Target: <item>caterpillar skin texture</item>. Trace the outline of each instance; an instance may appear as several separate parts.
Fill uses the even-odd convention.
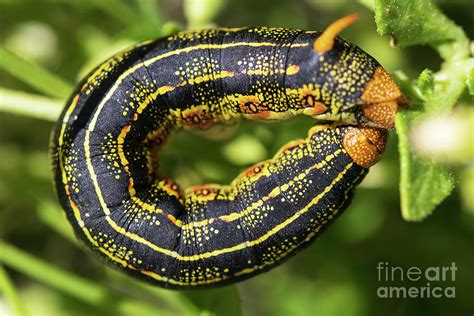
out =
[[[272,268],[310,243],[348,206],[355,187],[365,176],[369,167],[378,160],[385,147],[386,128],[393,126],[393,116],[401,93],[376,60],[355,46],[337,37],[330,51],[318,52],[312,45],[322,33],[317,32],[276,28],[244,28],[240,29],[215,29],[197,32],[187,32],[143,43],[117,54],[96,68],[80,83],[68,102],[53,132],[51,148],[55,186],[60,202],[78,238],[103,259],[133,276],[164,287],[175,288],[220,285],[239,281]],[[271,159],[249,168],[227,186],[205,185],[181,190],[173,180],[159,174],[156,153],[173,130],[181,129],[206,128],[213,124],[242,117],[259,120],[283,120],[300,114],[310,115],[319,120],[343,122],[337,126],[324,125],[312,127],[307,138],[288,143]]]

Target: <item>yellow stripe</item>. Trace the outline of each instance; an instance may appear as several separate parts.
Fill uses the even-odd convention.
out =
[[[339,149],[332,154],[327,159],[313,165],[301,173],[302,174],[297,175],[291,180],[284,184],[280,187],[275,187],[270,193],[263,197],[259,200],[255,202],[250,206],[240,212],[230,214],[221,216],[216,218],[211,218],[200,221],[187,223],[181,227],[184,229],[190,229],[194,227],[199,227],[207,225],[211,221],[218,219],[228,222],[236,220],[244,216],[249,214],[257,208],[262,206],[264,201],[265,202],[273,198],[278,197],[282,191],[283,187],[288,187],[290,183],[296,181],[301,180],[310,172],[315,169],[319,169],[328,163],[338,155],[343,150]]]
[[[86,164],[92,180],[93,182],[95,191],[98,198],[103,211],[106,216],[110,215],[110,211],[104,199],[99,187],[98,180],[92,165],[90,151],[90,134],[91,130],[87,129],[86,131],[84,145],[86,160]]]
[[[81,217],[80,211],[77,206],[75,202],[71,198],[67,181],[67,177],[64,165],[63,148],[65,130],[70,117],[70,116],[76,107],[79,99],[79,94],[74,97],[65,114],[63,118],[60,134],[58,140],[58,152],[59,164],[62,176],[62,180],[65,187],[65,191],[77,222],[83,231],[86,237],[91,243],[92,245],[97,246],[97,242],[92,238],[88,229],[85,225]]]
[[[137,115],[142,113],[146,108],[152,101],[156,100],[157,97],[175,89],[175,87],[169,86],[162,86],[157,89],[142,102],[139,106],[137,110]],[[123,127],[117,139],[118,149],[117,149],[119,158],[121,163],[124,167],[128,165],[128,161],[123,150],[123,146],[126,137],[131,128],[131,125],[126,125],[128,126]],[[232,72],[227,71],[223,71],[217,74],[206,75],[195,78],[180,86],[181,87],[187,84],[191,85],[203,82],[211,81],[223,78],[230,77],[234,75]],[[158,209],[153,205],[148,203],[135,196],[136,192],[132,185],[128,189],[130,195],[134,201],[146,210],[159,213],[163,213],[162,209]],[[175,219],[171,222],[177,226],[181,226],[181,221]],[[128,169],[124,169],[127,173],[132,181],[131,182],[133,185],[133,178]]]
[[[238,43],[216,44],[202,44],[194,46],[187,47],[167,52],[162,54],[146,60],[130,68],[121,75],[116,81],[99,105],[95,113],[93,118],[89,124],[90,128],[94,129],[98,116],[102,109],[105,104],[115,92],[124,79],[137,70],[137,69],[148,66],[159,60],[172,56],[197,50],[212,49],[222,49],[234,47],[273,47],[280,46],[280,44],[268,42],[236,42]],[[301,44],[285,44],[281,46],[296,47],[307,47],[309,43],[303,43]]]
[[[222,277],[218,277],[201,281],[183,282],[168,278],[151,271],[147,271],[143,270],[141,273],[146,275],[161,282],[165,282],[176,285],[189,286],[203,285],[216,283],[226,279],[226,276]],[[252,268],[246,268],[233,274],[234,278],[242,275],[251,273],[257,270],[261,270],[261,269],[278,261],[285,257],[295,249],[300,247],[303,244],[308,241],[315,236],[320,229],[321,229],[322,225],[320,225],[317,227],[307,235],[305,239],[290,248],[276,259],[271,262],[271,263]],[[352,163],[347,166],[329,186],[332,187],[342,178],[344,174],[352,165]],[[317,203],[321,198],[317,196],[307,205],[299,212],[303,213],[313,205]],[[352,186],[345,191],[346,198],[349,191],[351,190]],[[358,182],[359,177],[353,181],[353,183]],[[342,206],[340,206],[336,209],[338,209]]]
[[[180,260],[187,261],[197,260],[203,258],[207,258],[221,254],[238,250],[260,243],[276,232],[275,228],[258,239],[251,242],[242,243],[233,247],[218,250],[202,254],[190,256],[181,256],[177,253],[157,246],[137,235],[129,232],[116,224],[110,217],[110,211],[105,201],[99,186],[98,180],[92,164],[90,150],[90,134],[94,129],[99,115],[106,103],[115,92],[122,81],[140,67],[147,66],[157,61],[171,56],[189,52],[196,50],[209,49],[220,49],[232,47],[246,46],[251,47],[266,47],[264,46],[274,47],[279,44],[266,42],[259,43],[253,42],[242,42],[240,43],[230,43],[221,45],[213,44],[203,44],[184,48],[172,51],[156,56],[141,63],[127,70],[120,76],[104,98],[100,103],[93,116],[86,131],[85,136],[84,147],[86,159],[86,164],[93,183],[95,191],[107,221],[116,231],[136,241],[146,245],[158,252],[175,257]],[[309,44],[289,44],[285,46],[298,47],[303,47]],[[279,225],[278,229],[284,228]]]
[[[234,76],[234,73],[229,71],[222,71],[216,74],[209,74],[201,76],[196,77],[196,78],[190,79],[186,82],[190,85],[198,84],[203,82],[212,81],[223,78],[230,77]]]
[[[352,162],[346,166],[330,184],[319,194],[314,198],[302,209],[283,222],[277,225],[263,235],[256,239],[251,241],[246,241],[231,247],[216,250],[209,252],[188,256],[183,256],[174,251],[160,247],[137,235],[126,230],[118,225],[108,216],[106,216],[106,220],[113,229],[119,233],[131,239],[149,247],[157,252],[173,257],[181,261],[194,261],[214,257],[223,254],[240,250],[260,244],[293,222],[309,210],[310,207],[318,203],[334,186],[334,185],[340,181],[353,164]]]
[[[111,253],[105,249],[97,246],[97,249],[101,252],[103,253],[113,261],[118,263],[124,267],[128,267],[133,269],[132,266],[129,265],[128,262],[115,256]]]
[[[117,232],[129,238],[149,247],[150,248],[160,253],[173,257],[179,257],[179,254],[177,252],[166,249],[158,246],[152,243],[136,234],[130,232],[126,230],[111,219],[110,216],[106,216],[106,220],[109,225]]]

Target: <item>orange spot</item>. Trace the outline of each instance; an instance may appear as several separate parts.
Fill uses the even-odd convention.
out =
[[[121,132],[118,138],[118,143],[123,145],[125,137],[131,129],[131,125],[126,125],[122,127]]]
[[[240,110],[242,114],[251,114],[258,113],[259,111],[259,106],[261,102],[260,101],[258,97],[253,95],[247,95],[239,97]]]
[[[370,127],[349,127],[343,137],[343,147],[356,164],[364,168],[368,168],[375,164],[381,157],[387,142],[387,131],[388,130]]]
[[[89,84],[87,83],[89,82],[87,82],[83,84],[83,87],[82,85],[80,92],[81,90],[81,94],[84,90],[86,90]]]
[[[200,200],[214,200],[217,195],[219,191],[219,186],[218,186],[214,184],[203,184],[205,185],[200,185],[191,187],[186,190],[187,195],[192,194]]]
[[[169,177],[165,177],[158,182],[158,186],[170,195],[171,195],[177,198],[177,199],[181,199],[181,192],[179,186],[173,179]]]
[[[323,53],[329,51],[333,48],[334,44],[334,40],[336,36],[346,28],[355,22],[358,18],[358,14],[353,14],[341,18],[331,23],[315,41],[313,47],[316,52]]]
[[[311,100],[313,100],[310,105],[312,105],[312,107],[308,107],[304,109],[303,113],[310,116],[315,116],[319,114],[324,113],[328,108],[324,103],[318,102],[314,102],[314,99]]]
[[[297,65],[290,65],[286,70],[286,74],[289,75],[293,75],[297,74],[300,70],[300,67]]]
[[[247,177],[252,178],[261,175],[263,170],[263,165],[262,163],[258,163],[250,167],[243,172]]]
[[[136,192],[134,188],[134,182],[133,178],[130,177],[128,183],[128,189],[131,196],[132,197],[136,195]]]
[[[301,102],[302,105],[311,108],[317,106],[315,107],[321,108],[321,106],[327,107],[322,103],[321,103],[315,100],[317,100],[318,91],[317,91],[312,87],[305,85],[299,91],[299,98]]]
[[[192,108],[184,110],[180,112],[180,118],[184,127],[187,128],[195,128],[199,129],[208,127],[214,124],[217,118],[215,117],[200,106],[197,106]]]

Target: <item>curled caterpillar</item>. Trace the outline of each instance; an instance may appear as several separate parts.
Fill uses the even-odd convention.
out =
[[[133,276],[167,288],[183,288],[218,285],[236,282],[270,269],[309,244],[348,206],[355,188],[384,151],[388,128],[392,128],[398,105],[403,103],[403,96],[394,82],[377,61],[357,47],[335,35],[355,20],[355,16],[348,16],[333,23],[323,32],[276,28],[225,28],[183,33],[142,43],[115,55],[97,67],[79,84],[69,100],[52,134],[51,151],[55,187],[61,204],[78,238],[103,259]],[[301,114],[308,115],[323,123],[312,128],[306,139],[289,142],[271,159],[257,164],[245,171],[228,185],[202,185],[181,190],[178,184],[158,172],[156,153],[173,130],[202,128],[243,117],[258,120],[282,120]]]

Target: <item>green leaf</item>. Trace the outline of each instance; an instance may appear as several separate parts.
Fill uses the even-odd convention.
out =
[[[421,220],[433,212],[434,208],[450,194],[454,187],[454,178],[444,166],[434,161],[420,158],[411,151],[409,139],[409,135],[411,128],[424,119],[436,114],[448,114],[461,95],[469,79],[466,70],[471,68],[474,60],[468,58],[469,54],[468,40],[462,29],[452,22],[435,6],[431,0],[376,0],[375,14],[378,32],[383,35],[388,34],[392,36],[392,41],[400,47],[421,44],[428,44],[435,48],[445,60],[439,72],[435,73],[427,69],[421,73],[416,84],[410,84],[408,79],[402,75],[400,85],[405,93],[412,98],[413,104],[411,108],[403,110],[397,114],[395,124],[399,140],[400,164],[400,188],[402,215],[407,220]]]
[[[33,88],[49,96],[61,99],[66,99],[71,92],[73,87],[70,84],[59,78],[45,69],[38,65],[27,61],[19,57],[13,53],[0,46],[0,69],[2,68],[13,76],[27,84]]]
[[[159,28],[163,23],[164,19],[160,11],[160,9],[158,5],[158,2],[154,1],[144,0],[134,0],[137,4],[138,10],[138,12],[142,19],[146,19],[150,26],[153,26],[157,28]]]
[[[40,200],[36,211],[37,215],[41,222],[50,228],[64,238],[74,244],[77,244],[77,241],[70,226],[67,221],[64,215],[62,210],[58,206],[58,204],[53,202],[49,200]]]
[[[24,92],[12,90],[0,87],[0,111],[14,113],[55,122],[59,116],[63,106],[63,102],[58,100],[54,100],[43,96],[31,94]]]
[[[445,199],[450,194],[454,187],[454,178],[444,167],[433,162],[422,159],[411,152],[408,138],[409,132],[409,127],[414,119],[416,121],[418,113],[403,112],[396,115],[396,126],[399,139],[400,163],[400,185],[401,205],[402,215],[405,220],[414,221],[419,221],[431,214],[435,207]]]
[[[359,3],[360,1],[360,3],[368,8],[373,11],[375,8],[375,0],[358,0]]]
[[[445,59],[452,58],[465,58],[469,55],[468,40],[462,29],[444,15],[431,0],[375,0],[375,15],[378,32],[382,35],[391,35],[394,43],[402,47],[420,44],[428,44],[436,48]]]
[[[157,306],[113,294],[110,289],[102,286],[95,280],[88,280],[64,270],[50,263],[37,258],[10,244],[0,241],[0,262],[18,271],[27,275],[77,299],[87,303],[110,314],[117,315],[148,315],[152,316],[157,314]]]
[[[466,83],[467,84],[470,95],[474,95],[474,66],[471,66],[468,72]]]
[[[199,290],[185,293],[187,298],[200,308],[201,312],[201,315],[227,315],[232,316],[237,315],[241,315],[240,298],[236,286],[226,286],[226,287],[215,289]]]
[[[432,71],[428,69],[425,69],[420,75],[418,80],[417,87],[420,91],[423,96],[428,96],[432,94],[434,90],[434,79]]]
[[[5,299],[8,304],[10,308],[14,313],[16,315],[21,316],[25,316],[29,315],[25,305],[21,300],[15,287],[3,265],[0,265],[0,292]]]
[[[467,60],[464,65],[457,63],[445,63],[440,71],[433,77],[430,71],[425,71],[421,74],[415,87],[424,96],[424,101],[413,104],[411,109],[405,110],[397,114],[395,125],[399,139],[400,165],[400,188],[402,215],[407,220],[420,220],[431,214],[435,207],[449,195],[454,187],[454,179],[445,167],[433,161],[422,159],[411,152],[409,140],[410,128],[426,118],[436,114],[449,112],[462,94],[465,86],[465,66],[472,62]]]
[[[257,138],[247,135],[241,135],[231,142],[228,143],[223,149],[223,153],[227,160],[231,162],[236,165],[243,166],[258,162],[258,161],[262,160],[268,156],[266,149],[263,145]]]
[[[202,28],[210,26],[215,18],[219,13],[221,9],[225,6],[225,0],[185,0],[183,6],[184,4],[184,13],[188,22],[188,28]]]

